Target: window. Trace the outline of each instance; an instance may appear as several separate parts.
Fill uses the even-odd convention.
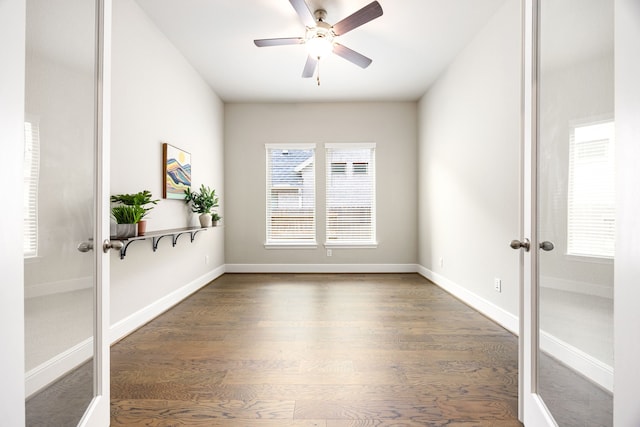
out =
[[[364,162],[354,162],[353,165],[353,171],[354,175],[366,175],[368,172],[368,163]]]
[[[332,162],[331,165],[331,174],[334,175],[346,175],[346,171],[347,165],[345,162]]]
[[[267,169],[267,204],[266,246],[309,245],[316,245],[315,206],[315,146],[302,144],[290,145],[285,146],[269,144],[266,147]]]
[[[614,154],[614,122],[608,121],[577,126],[573,128],[570,140],[569,173],[568,206],[568,254],[589,257],[612,258],[614,254],[615,232]]]
[[[39,126],[36,120],[24,122],[24,172],[23,219],[24,223],[23,242],[23,250],[25,258],[32,258],[37,256],[38,244],[38,189],[40,158],[40,149]]]
[[[326,144],[327,181],[326,186],[326,245],[359,246],[376,245],[375,206],[375,144]],[[335,165],[343,165],[339,169]]]

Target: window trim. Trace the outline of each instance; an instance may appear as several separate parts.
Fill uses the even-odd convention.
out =
[[[374,249],[378,248],[379,244],[377,241],[370,243],[351,243],[345,242],[346,243],[335,242],[325,242],[324,247],[328,249]]]

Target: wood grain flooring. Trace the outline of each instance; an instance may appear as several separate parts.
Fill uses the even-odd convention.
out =
[[[111,357],[112,426],[339,427],[491,426],[500,427],[522,426],[517,420],[517,338],[416,274],[356,274],[342,275],[226,274],[112,347]]]

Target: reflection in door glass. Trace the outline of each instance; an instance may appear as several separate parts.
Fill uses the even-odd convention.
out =
[[[601,122],[577,125],[571,129],[569,149],[568,218],[567,254],[571,255],[598,258],[613,258],[615,238],[615,212],[614,121]]]
[[[96,7],[91,0],[26,0],[25,124],[24,225],[25,338],[26,422],[28,426],[45,425],[76,426],[93,398],[93,346],[95,269],[93,252],[82,253],[77,250],[78,243],[89,240],[94,234],[95,84],[95,55]]]
[[[613,0],[540,0],[539,76],[538,207],[538,241],[554,243],[540,250],[538,267],[539,305],[539,332],[538,393],[560,427],[595,425],[612,426],[613,354],[613,275],[615,219],[614,202],[614,147]]]

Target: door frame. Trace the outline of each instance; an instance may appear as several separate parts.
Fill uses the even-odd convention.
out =
[[[538,313],[538,250],[539,246],[537,228],[537,152],[538,130],[538,80],[539,74],[538,51],[539,19],[539,0],[522,0],[523,16],[522,26],[523,30],[522,122],[521,189],[521,240],[527,238],[530,242],[530,251],[521,251],[520,260],[521,269],[519,360],[519,401],[520,419],[525,425],[553,427],[557,425],[537,391],[538,385],[538,353],[539,343],[538,328],[539,324]]]
[[[109,210],[110,178],[110,150],[111,70],[111,42],[112,0],[96,0],[96,73],[95,106],[94,203],[95,220],[93,241],[95,242],[93,253],[95,258],[94,315],[94,397],[78,425],[84,427],[110,425],[110,291],[110,257],[109,251],[104,252],[102,243],[110,238],[110,214]]]

